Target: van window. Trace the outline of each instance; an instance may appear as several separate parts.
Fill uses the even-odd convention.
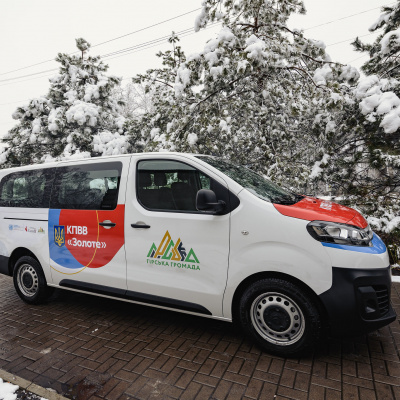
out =
[[[181,162],[168,160],[147,160],[145,161],[139,161],[137,169],[137,197],[139,202],[146,208],[153,210],[188,211],[197,211],[196,206],[196,196],[199,189],[210,189],[212,184],[212,180],[200,171],[189,165]]]
[[[0,184],[0,206],[5,207],[17,207],[40,208],[48,208],[50,195],[51,184],[54,173],[54,168],[50,168],[48,169],[42,169],[16,172],[8,175],[3,178]]]
[[[109,163],[77,165],[57,168],[54,184],[51,197],[51,208],[60,209],[104,210],[110,210],[116,208],[118,201],[118,192],[122,167],[122,163],[118,162],[111,162]]]

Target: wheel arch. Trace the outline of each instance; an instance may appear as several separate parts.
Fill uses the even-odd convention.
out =
[[[24,256],[29,256],[36,260],[39,264],[40,265],[41,265],[38,259],[34,253],[28,249],[23,247],[19,247],[15,249],[14,249],[10,256],[8,265],[9,273],[10,276],[13,276],[13,273],[15,265],[18,260],[19,259]]]
[[[238,321],[239,303],[241,298],[246,288],[250,286],[253,283],[262,279],[273,278],[281,279],[288,281],[297,286],[305,292],[313,302],[316,306],[319,312],[324,325],[327,325],[328,321],[325,320],[327,314],[324,306],[318,295],[306,284],[300,280],[290,275],[284,273],[271,271],[261,272],[249,276],[242,281],[237,287],[234,293],[231,306],[232,318],[233,322]]]

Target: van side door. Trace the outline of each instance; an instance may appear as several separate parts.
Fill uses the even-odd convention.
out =
[[[193,161],[183,156],[144,155],[132,157],[129,179],[127,185],[126,220],[125,225],[128,296],[134,300],[152,304],[205,314],[222,316],[222,301],[227,279],[229,248],[229,226],[230,222],[229,201],[229,192],[223,180],[199,169]],[[220,216],[196,210],[196,194],[199,189],[210,189],[217,192],[217,196],[228,204]]]
[[[130,157],[121,157],[102,160],[90,160],[80,163],[62,163],[57,166],[51,197],[49,215],[49,239],[50,265],[54,284],[71,288],[108,293],[113,296],[123,293],[126,289],[126,270],[124,228],[126,174],[129,166]]]

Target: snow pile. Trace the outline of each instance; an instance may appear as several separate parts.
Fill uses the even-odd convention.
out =
[[[182,95],[184,90],[189,83],[190,83],[190,78],[191,72],[184,64],[178,69],[177,73],[174,87],[175,91],[175,95],[178,97]]]
[[[391,31],[384,35],[380,43],[381,45],[381,53],[385,55],[390,53],[394,49],[390,46],[391,42],[393,44],[400,44],[400,28],[393,31]]]
[[[189,133],[187,137],[187,140],[190,146],[194,146],[198,140],[198,138],[197,134],[193,133]]]
[[[12,114],[12,118],[16,120],[21,119],[25,120],[33,117],[34,118],[38,117],[41,113],[45,112],[46,109],[49,105],[49,100],[44,97],[39,98],[30,100],[28,104],[22,107],[18,107],[16,111]]]
[[[207,24],[208,18],[207,8],[205,2],[203,2],[202,5],[203,6],[200,14],[196,17],[195,22],[194,28],[195,32],[197,32],[203,27]]]
[[[325,133],[334,133],[336,129],[336,123],[333,121],[331,120],[327,122],[326,126]]]
[[[213,77],[214,81],[218,79],[219,75],[222,75],[223,73],[223,67],[221,66],[216,66],[218,67],[214,67],[210,68],[210,75]]]
[[[209,52],[204,54],[204,57],[206,61],[207,61],[210,68],[215,64],[217,64],[219,60],[218,52],[216,51],[211,51]]]
[[[326,48],[326,46],[324,42],[320,40],[310,39],[308,40],[315,46],[323,50],[327,49]]]
[[[99,116],[98,106],[92,103],[88,103],[78,100],[76,100],[73,105],[66,111],[65,115],[68,123],[70,123],[74,121],[78,123],[78,125],[83,125],[87,123],[90,126],[96,126],[98,116]]]
[[[238,60],[237,68],[237,72],[244,71],[245,71],[247,67],[249,64],[250,63],[246,60],[240,60],[239,62]]]
[[[61,161],[73,160],[77,160],[85,158],[90,158],[91,154],[88,152],[78,150],[80,149],[73,148],[73,146],[69,144],[65,148],[63,154],[58,159],[63,160]]]
[[[99,153],[103,156],[112,155],[126,154],[128,151],[129,144],[127,141],[127,137],[119,134],[120,133],[112,133],[108,131],[103,131],[93,136],[93,148],[94,152]]]
[[[63,116],[64,110],[61,108],[53,108],[55,109],[51,109],[48,118],[48,129],[51,133],[56,134],[62,127]]]
[[[244,50],[247,54],[248,58],[262,62],[264,57],[265,57],[265,51],[266,45],[264,41],[258,38],[253,34],[246,41],[246,46],[247,46]]]
[[[389,21],[389,20],[394,14],[394,12],[386,12],[382,14],[381,14],[379,18],[370,26],[368,30],[371,32],[372,32],[379,28]]]
[[[384,215],[380,218],[371,216],[367,217],[367,220],[371,226],[375,228],[375,229],[383,232],[388,233],[392,232],[396,228],[400,227],[400,216],[394,214],[394,213],[386,211]]]
[[[153,140],[157,137],[159,136],[160,132],[160,128],[153,128],[150,133],[151,140],[152,138]]]
[[[19,386],[10,383],[4,382],[0,377],[0,400],[16,400],[17,398],[17,394],[15,393],[19,388]]]
[[[115,122],[118,128],[120,133],[122,133],[123,125],[125,124],[126,120],[126,118],[122,116],[118,116],[120,117],[115,118]]]
[[[341,70],[341,74],[340,72],[339,79],[342,81],[346,81],[351,83],[356,82],[357,82],[360,77],[360,74],[356,68],[349,65],[345,65]]]
[[[380,125],[386,133],[395,133],[400,127],[400,100],[394,92],[389,91],[393,83],[387,79],[381,79],[375,75],[371,75],[361,80],[355,90],[355,96],[360,100],[360,110],[366,117],[368,121],[373,122],[377,120],[381,120]]]
[[[97,99],[99,99],[100,96],[99,85],[96,85],[88,84],[85,89],[84,101],[87,102],[93,101],[92,100],[92,98]]]
[[[235,35],[229,27],[224,27],[219,31],[218,36],[216,39],[209,40],[206,44],[204,48],[204,52],[202,53],[206,54],[213,51],[223,44],[226,44],[232,47],[234,44],[236,39]]]
[[[328,154],[325,154],[321,160],[316,162],[315,163],[310,174],[310,178],[312,179],[318,177],[319,175],[322,171],[321,165],[323,164],[327,164],[328,161],[330,157]]]
[[[37,118],[32,121],[32,134],[36,134],[40,133],[41,129],[41,119],[39,118]]]
[[[313,79],[316,85],[326,85],[328,80],[332,78],[333,76],[331,67],[327,64],[320,68],[316,68]]]
[[[196,54],[189,58],[188,61],[198,60],[203,55],[204,59],[207,61],[210,68],[211,74],[215,81],[223,72],[223,66],[212,67],[219,62],[219,54],[218,47],[225,43],[232,47],[235,42],[236,38],[232,31],[227,27],[223,27],[219,33],[217,38],[208,41],[204,47],[204,51],[200,54]],[[181,97],[186,87],[190,85],[192,71],[191,71],[184,62],[177,71],[174,87],[176,97]]]

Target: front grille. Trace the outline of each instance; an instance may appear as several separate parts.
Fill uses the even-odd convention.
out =
[[[380,316],[384,316],[389,311],[389,307],[390,301],[389,292],[387,287],[383,285],[374,285],[372,286],[376,293],[380,315]]]

